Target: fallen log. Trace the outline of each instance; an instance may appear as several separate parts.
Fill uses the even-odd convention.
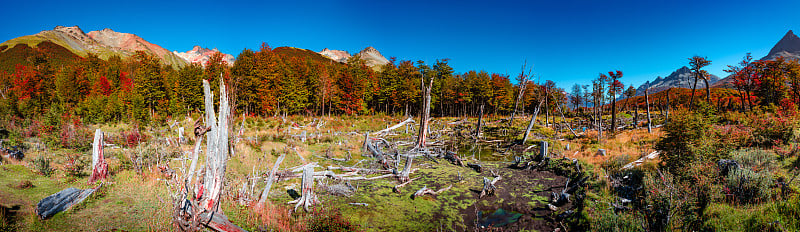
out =
[[[456,165],[461,166],[465,166],[462,160],[458,155],[457,153],[450,151],[446,151],[444,156],[444,160],[445,159]]]
[[[440,189],[441,190],[435,191],[425,186],[419,190],[414,193],[413,198],[415,199],[418,197],[420,197],[426,194],[434,195],[434,196],[439,194],[452,188],[452,185],[449,185],[448,187]]]
[[[475,170],[476,172],[481,173],[483,168],[481,164],[468,163],[467,166]]]
[[[223,214],[218,213],[214,212],[206,212],[198,215],[202,225],[203,225],[216,231],[224,232],[228,232],[245,231],[245,230],[238,226],[234,224]]]
[[[86,189],[68,188],[47,197],[38,202],[36,210],[37,215],[42,219],[47,219],[60,212],[70,208],[71,207],[82,202],[103,185],[94,188]]]
[[[269,194],[270,189],[272,184],[275,180],[275,174],[281,162],[282,162],[286,155],[282,154],[276,161],[272,168],[270,172],[270,174],[267,180],[267,184],[262,192],[261,197],[260,195],[259,203],[262,204],[265,202]]]
[[[414,123],[415,121],[411,118],[407,118],[407,119],[393,126],[387,128],[383,130],[372,133],[372,135],[380,135],[385,134],[391,131],[401,127],[408,123]]]
[[[409,181],[399,184],[393,187],[393,192],[397,193],[401,193],[400,188],[401,188],[408,184],[417,179],[419,179],[419,177],[411,179]]]

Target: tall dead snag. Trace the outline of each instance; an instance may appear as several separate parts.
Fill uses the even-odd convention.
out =
[[[220,90],[219,117],[216,117],[214,110],[213,97],[208,80],[203,80],[205,108],[206,112],[205,126],[201,126],[199,118],[195,125],[196,142],[191,165],[189,169],[173,197],[173,224],[178,231],[199,231],[206,227],[218,231],[245,231],[229,221],[219,208],[221,194],[224,182],[224,177],[229,150],[228,129],[228,117],[230,110],[226,88],[221,78],[220,81]],[[194,176],[203,135],[206,134],[206,161],[205,168],[198,177],[196,183],[191,182]]]
[[[89,179],[89,183],[93,183],[99,180],[103,180],[107,177],[108,171],[108,165],[104,158],[103,149],[103,133],[100,129],[96,129],[93,143],[92,158],[92,173]]]
[[[421,102],[422,106],[420,113],[420,120],[419,133],[417,145],[418,148],[424,148],[426,145],[426,137],[428,132],[429,124],[430,109],[431,95],[431,91],[433,83],[433,76],[429,78],[428,84],[426,85],[425,75],[423,74],[421,77],[421,93],[423,94],[423,98]]]
[[[669,121],[670,107],[671,107],[670,102],[670,92],[671,88],[668,88],[666,92],[666,115],[664,123],[668,122]]]
[[[219,211],[219,201],[224,182],[224,177],[229,150],[228,141],[228,116],[230,112],[228,101],[228,97],[224,83],[220,78],[220,92],[219,117],[215,116],[213,100],[213,94],[210,89],[210,84],[205,79],[203,83],[205,98],[206,120],[206,127],[210,127],[210,131],[206,134],[207,140],[205,175],[203,181],[203,188],[200,189],[202,200],[200,205],[210,212]]]
[[[511,116],[509,120],[509,127],[512,127],[514,118],[515,117],[519,102],[522,101],[527,83],[528,78],[530,77],[531,69],[528,70],[528,74],[526,76],[524,72],[527,64],[526,60],[521,69],[521,72],[517,79],[519,86],[519,91],[517,97],[515,101],[513,110]],[[524,109],[523,107],[523,111],[524,113]],[[523,106],[524,108],[524,103]]]
[[[477,127],[475,133],[475,137],[476,139],[480,138],[481,129],[482,125],[482,120],[484,112],[484,106],[485,105],[481,104],[479,113],[480,112],[478,120]]]
[[[651,118],[649,100],[649,96],[648,91],[649,87],[648,85],[645,89],[646,108],[647,118],[647,123],[648,133],[652,133],[652,129]]]

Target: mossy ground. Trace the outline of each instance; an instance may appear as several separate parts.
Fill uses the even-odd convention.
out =
[[[369,181],[349,181],[357,190],[350,196],[330,196],[318,182],[317,189],[323,207],[336,209],[345,219],[367,231],[454,231],[473,230],[482,219],[477,214],[487,215],[499,209],[522,214],[518,219],[502,228],[506,230],[550,230],[554,228],[551,212],[546,206],[550,192],[562,190],[567,178],[547,171],[517,170],[507,168],[508,162],[464,155],[465,162],[484,164],[484,171],[479,173],[470,168],[458,166],[441,159],[438,163],[422,157],[414,160],[412,178],[419,178],[401,189],[402,193],[394,193],[391,188],[399,183],[395,178],[387,178]],[[111,230],[141,231],[146,230],[171,230],[170,215],[171,200],[164,179],[156,165],[144,167],[139,174],[132,168],[129,160],[133,153],[153,151],[141,146],[163,145],[163,138],[174,138],[174,128],[162,126],[142,129],[150,141],[135,148],[116,148],[106,150],[112,175],[105,185],[85,202],[46,220],[37,219],[34,212],[35,204],[43,198],[68,187],[87,188],[97,186],[86,184],[87,176],[67,177],[63,170],[63,154],[79,154],[84,158],[90,157],[90,153],[63,149],[31,152],[24,161],[7,163],[0,167],[0,205],[9,208],[19,206],[11,225],[18,231]],[[300,179],[281,181],[273,185],[269,201],[272,219],[259,218],[252,207],[235,204],[239,192],[247,177],[255,172],[263,178],[280,154],[287,154],[280,170],[300,165],[306,162],[316,162],[321,166],[355,166],[378,169],[369,156],[362,156],[363,131],[379,131],[405,119],[380,116],[323,118],[325,124],[319,128],[313,126],[303,127],[310,139],[303,142],[296,137],[301,132],[290,128],[291,124],[309,125],[314,119],[291,115],[285,121],[280,118],[246,118],[244,124],[244,131],[238,143],[233,143],[234,152],[228,163],[223,210],[233,222],[251,231],[267,228],[279,230],[300,230],[306,227],[288,224],[306,223],[311,214],[301,211],[290,214],[287,202],[292,200],[286,189],[299,187]],[[171,154],[158,160],[160,166],[168,165],[174,169],[186,164],[178,158],[192,149],[192,138],[186,144],[161,150]],[[56,172],[52,177],[46,177],[34,171],[27,162],[41,155],[52,158]],[[493,178],[490,169],[502,176],[495,195],[478,199],[484,177]],[[95,125],[107,133],[108,138],[119,139],[119,133],[133,129],[129,124]],[[437,190],[453,185],[452,188],[436,196],[428,195],[414,199],[411,195],[424,186]],[[391,141],[410,140],[415,133],[404,133],[404,129],[398,129],[399,134],[386,137]],[[16,189],[9,186],[29,179],[35,187],[27,189]],[[513,160],[513,153],[499,154],[496,149],[489,149],[492,156],[505,157],[499,160]],[[446,122],[460,120],[455,118],[438,119],[434,128],[443,128]],[[194,120],[186,118],[177,125],[190,128]],[[257,195],[265,185],[259,181],[253,190]],[[239,118],[230,128],[237,131],[242,124]],[[488,122],[488,131],[496,130],[498,123]],[[516,120],[515,127],[527,125],[528,120]],[[547,128],[537,128],[534,133],[550,133]],[[336,161],[324,157],[351,158],[347,161]],[[328,185],[341,184],[334,180],[323,180]],[[355,206],[347,203],[367,203],[369,206]],[[200,155],[201,166],[205,158]],[[455,138],[438,138],[444,141]]]

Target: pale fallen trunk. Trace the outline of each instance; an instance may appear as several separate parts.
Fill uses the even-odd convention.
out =
[[[259,200],[259,204],[263,204],[267,199],[271,186],[275,180],[275,174],[281,162],[282,162],[286,155],[282,154],[276,161],[271,170],[265,187],[261,195]]]
[[[397,193],[401,193],[400,188],[404,187],[405,186],[415,180],[419,179],[419,177],[411,179],[409,181],[396,185],[393,188],[393,192]]]
[[[425,186],[414,193],[413,197],[414,197],[415,200],[418,197],[420,197],[426,194],[434,195],[434,196],[439,194],[452,188],[452,185],[448,185],[450,186],[441,189],[437,191],[435,191]]]
[[[415,121],[411,118],[407,118],[407,119],[395,125],[390,127],[383,130],[372,133],[374,135],[378,135],[385,134],[391,131],[401,127],[409,123],[413,123]]]

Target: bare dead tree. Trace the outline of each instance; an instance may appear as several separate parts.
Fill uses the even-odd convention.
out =
[[[429,78],[427,85],[426,84],[426,80],[424,73],[421,76],[421,93],[423,94],[421,104],[420,119],[419,134],[417,144],[417,148],[424,148],[426,145],[426,139],[428,131],[429,125],[430,112],[431,92],[432,86],[434,81],[433,76]]]
[[[517,97],[515,101],[513,110],[511,116],[509,120],[509,127],[513,126],[513,121],[517,111],[519,102],[521,102],[523,98],[528,78],[529,78],[532,70],[528,68],[528,72],[526,76],[525,71],[525,69],[527,64],[526,60],[522,66],[520,76],[517,78],[519,87],[519,91]]]
[[[649,87],[648,85],[645,89],[646,110],[647,118],[647,123],[648,133],[652,133],[652,127],[650,110],[649,99],[649,95],[648,91]]]
[[[222,189],[224,184],[226,165],[229,148],[228,127],[228,116],[230,112],[230,107],[224,81],[220,78],[220,89],[219,118],[214,114],[213,94],[207,80],[203,80],[204,94],[205,94],[206,126],[202,126],[199,118],[195,125],[195,130],[196,141],[195,148],[192,154],[192,162],[189,170],[183,173],[182,180],[178,180],[178,190],[173,196],[173,224],[178,231],[199,231],[206,227],[218,231],[245,231],[229,221],[219,207],[221,198]],[[192,178],[195,173],[203,134],[207,137],[206,163],[205,168],[198,177],[194,184]]]
[[[481,104],[479,113],[480,112],[477,124],[477,127],[475,131],[475,137],[476,139],[480,138],[480,136],[482,125],[482,121],[484,113],[484,106],[485,105]]]

